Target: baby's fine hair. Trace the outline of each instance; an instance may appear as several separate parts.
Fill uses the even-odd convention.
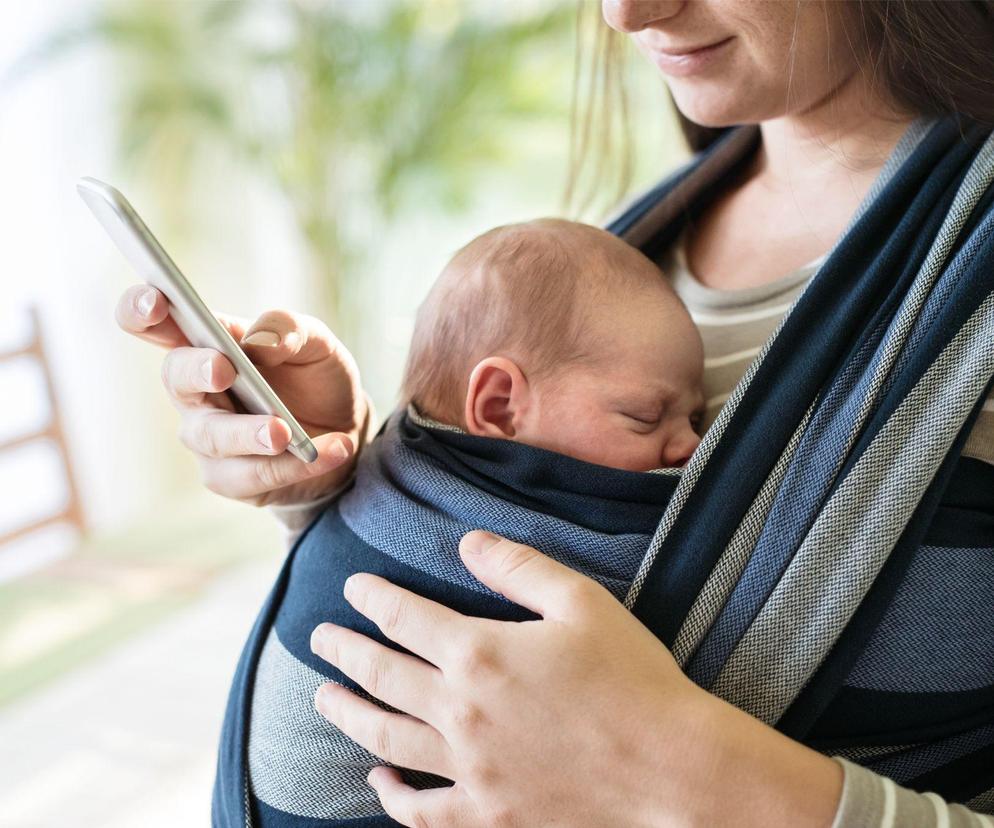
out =
[[[454,254],[418,310],[402,388],[402,403],[413,403],[422,414],[445,423],[464,426],[464,406],[471,369],[489,355],[512,359],[531,382],[567,366],[597,357],[599,343],[591,342],[583,309],[623,292],[650,289],[672,291],[659,269],[637,249],[608,232],[594,226],[555,218],[542,219],[496,227],[473,239]]]

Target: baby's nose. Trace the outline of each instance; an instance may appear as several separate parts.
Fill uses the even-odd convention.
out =
[[[700,438],[693,430],[688,423],[687,427],[667,441],[663,449],[662,465],[666,467],[682,467],[687,463],[700,442]]]

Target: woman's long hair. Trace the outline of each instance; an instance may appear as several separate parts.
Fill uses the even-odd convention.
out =
[[[929,116],[956,114],[994,129],[994,0],[846,0],[845,32],[861,70],[885,91],[898,110]],[[621,36],[597,18],[593,37],[589,32],[590,9],[598,9],[599,4],[578,0],[577,23],[577,61],[574,77],[570,153],[565,205],[583,211],[612,178],[618,199],[630,188],[633,167],[632,146],[627,120],[629,104],[621,58]],[[714,141],[723,130],[696,125],[676,110],[681,129],[690,151],[700,151]],[[581,198],[576,183],[590,164],[587,192]]]

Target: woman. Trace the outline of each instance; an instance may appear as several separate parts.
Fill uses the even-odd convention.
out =
[[[719,693],[761,713],[752,716],[700,687],[720,688],[730,656],[720,632],[726,609],[743,601],[736,581],[691,646],[685,644],[687,623],[702,611],[650,567],[631,597],[634,616],[598,587],[525,546],[472,532],[460,549],[467,567],[485,584],[543,617],[539,622],[508,624],[467,618],[367,574],[349,579],[345,597],[392,640],[425,659],[411,659],[350,631],[324,624],[314,632],[314,650],[375,696],[412,715],[387,713],[337,685],[323,686],[315,701],[322,715],[388,762],[453,778],[454,787],[415,792],[390,768],[379,768],[370,777],[387,813],[405,825],[670,824],[977,825],[988,819],[842,763],[783,734],[814,732],[835,700],[810,699],[802,717],[795,696],[779,703],[780,675],[747,672]],[[646,243],[667,264],[702,289],[735,297],[739,309],[706,331],[716,423],[697,454],[739,458],[718,435],[751,425],[734,415],[759,372],[780,365],[785,386],[807,381],[777,338],[746,368],[768,331],[750,328],[749,348],[731,348],[721,332],[738,331],[729,320],[774,319],[776,290],[791,300],[832,251],[820,274],[853,279],[851,293],[838,297],[822,277],[785,320],[789,328],[807,313],[818,349],[837,348],[845,324],[884,342],[872,302],[859,292],[872,274],[883,291],[907,276],[916,285],[974,173],[950,175],[957,188],[916,184],[909,166],[951,168],[959,145],[929,119],[962,112],[973,124],[967,161],[983,154],[977,134],[994,126],[994,24],[989,3],[773,3],[604,0],[603,15],[659,67],[682,114],[697,125],[759,124],[754,141],[741,131],[723,139],[687,174],[662,186],[663,211],[685,198],[694,205],[693,221]],[[283,504],[287,525],[299,527],[347,480],[369,416],[353,361],[320,322],[283,313],[265,314],[249,328],[231,325],[284,400],[317,437],[321,459],[307,467],[282,454],[290,434],[279,420],[233,413],[220,393],[231,384],[232,367],[217,353],[183,347],[160,295],[143,286],[126,292],[117,311],[122,328],[170,348],[163,368],[164,383],[183,414],[183,441],[199,456],[210,489],[255,503]],[[977,476],[985,474],[986,422],[971,399],[971,412],[937,476],[952,479],[956,457],[972,452]],[[960,748],[946,775],[972,762],[974,785],[990,782],[990,717],[979,704],[970,752]],[[782,435],[791,452],[832,425],[813,402]],[[909,347],[929,340],[918,321],[956,304],[938,281],[934,299],[910,319]],[[652,200],[635,206],[614,228],[634,242]],[[685,470],[685,502],[707,486],[705,459]],[[858,418],[869,431],[879,428],[842,399],[826,417]],[[901,216],[888,218],[878,206],[887,202],[921,223],[921,244]],[[979,811],[994,811],[991,794],[974,789],[962,798]],[[717,368],[737,362],[747,390],[731,392],[737,377],[718,379]],[[867,493],[902,493],[886,468]],[[869,266],[852,253],[857,243],[883,252]],[[332,403],[305,395],[311,386],[340,389]],[[833,300],[833,314],[817,317],[817,288]],[[970,204],[986,217],[985,178]],[[952,271],[971,258],[949,243]],[[655,633],[674,645],[691,682]],[[843,374],[818,399],[830,399],[847,380]],[[860,435],[854,432],[838,458],[844,464]],[[916,762],[951,749],[937,741]],[[798,458],[826,459],[833,444]],[[978,226],[972,217],[958,222],[952,234]],[[991,372],[973,383],[979,401]],[[933,705],[951,703],[948,696],[925,694]],[[903,404],[877,432],[903,417]],[[990,557],[976,572],[989,579]],[[790,482],[793,465],[774,480]],[[882,314],[891,293],[876,298]],[[780,433],[772,411],[768,433]]]

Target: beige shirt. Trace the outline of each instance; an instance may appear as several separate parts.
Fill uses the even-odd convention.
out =
[[[707,405],[702,427],[709,427],[737,383],[793,303],[823,262],[824,256],[768,284],[737,290],[719,290],[702,285],[688,268],[683,235],[677,241],[659,263],[698,326],[704,345],[704,391]],[[994,394],[986,400],[963,449],[963,455],[994,463]]]

